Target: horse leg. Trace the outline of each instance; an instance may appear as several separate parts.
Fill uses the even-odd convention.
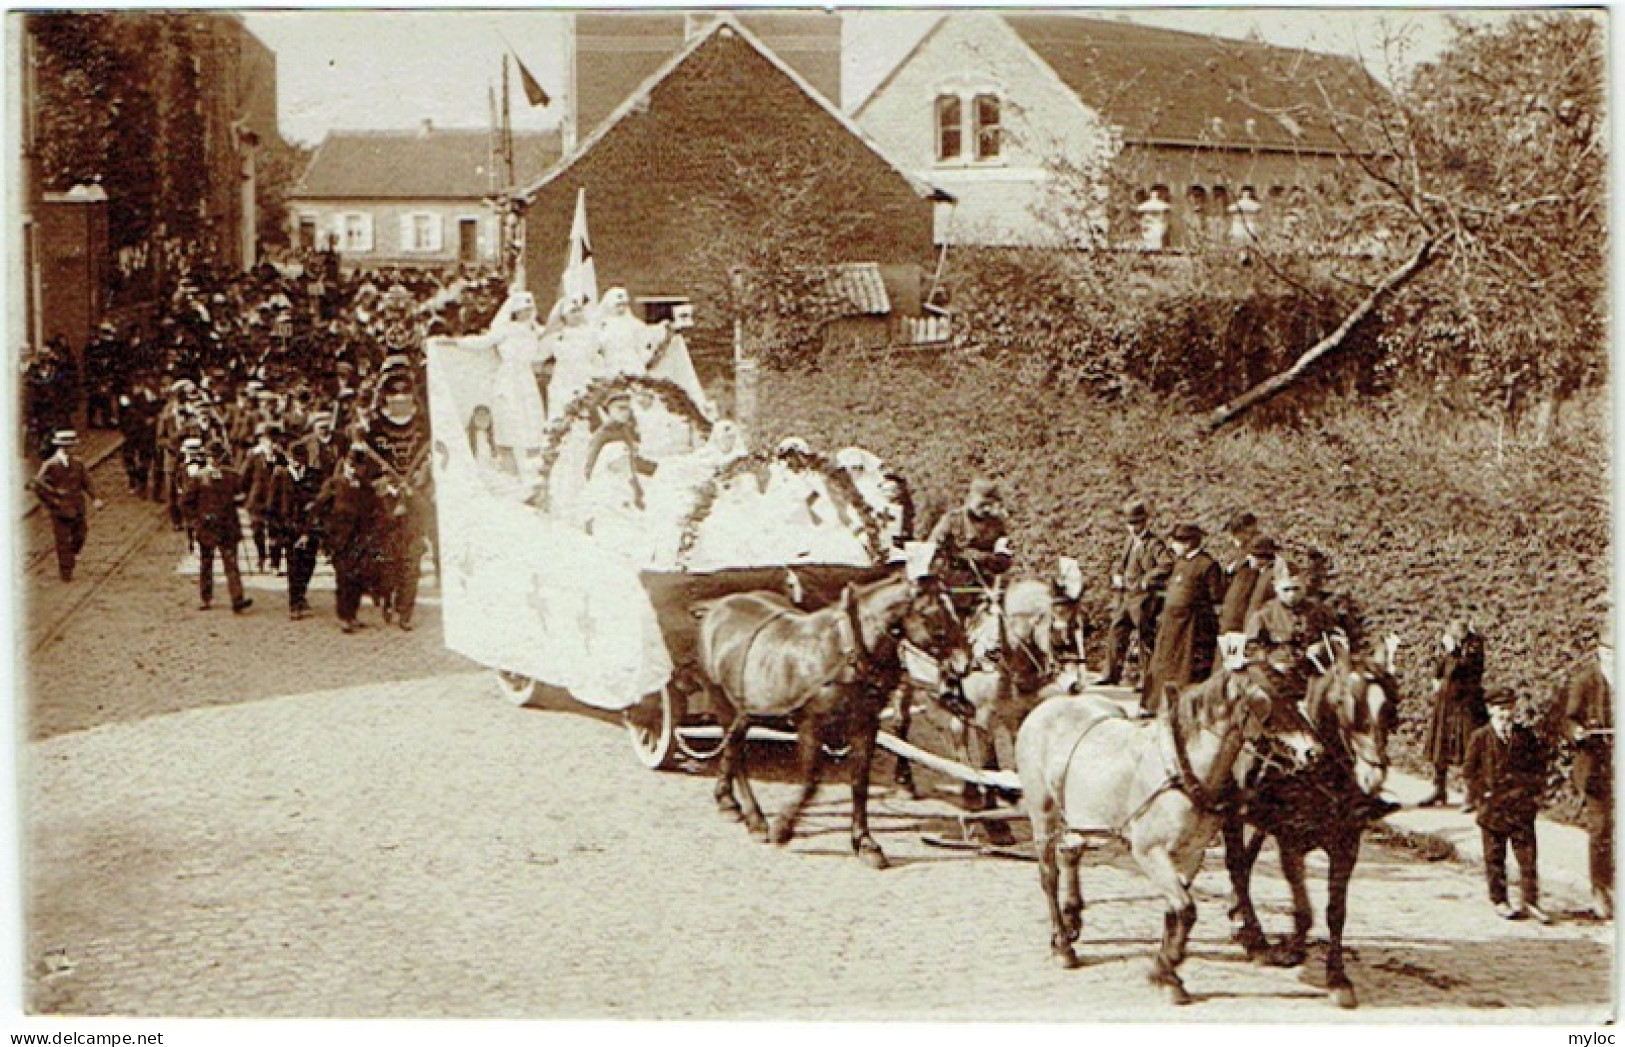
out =
[[[1326,986],[1337,1005],[1346,1009],[1354,1009],[1358,1002],[1354,988],[1345,971],[1342,942],[1347,909],[1348,889],[1359,852],[1359,833],[1355,830],[1329,848],[1328,893],[1326,916],[1328,928],[1328,950],[1326,962]]]
[[[741,815],[748,830],[754,835],[766,838],[768,826],[751,787],[746,763],[748,751],[747,736],[749,717],[745,712],[737,712],[726,736],[726,743],[732,756],[727,770],[732,780],[734,790],[737,794]]]
[[[868,824],[867,809],[870,772],[877,739],[879,704],[867,695],[861,695],[850,721],[848,743],[851,748],[850,785],[852,796],[852,814],[851,841],[854,853],[863,863],[877,870],[887,868],[889,864],[881,848],[871,835]]]
[[[1083,906],[1079,868],[1084,847],[1082,839],[1063,837],[1057,847],[1060,864],[1062,897],[1061,902],[1062,925],[1069,941],[1076,942],[1081,935]]]
[[[793,838],[795,826],[803,810],[818,788],[822,763],[824,718],[809,711],[798,724],[797,749],[797,764],[801,779],[801,787],[795,796],[774,821],[770,834],[770,841],[777,846],[784,846]]]
[[[1152,984],[1167,987],[1171,1003],[1182,1006],[1191,1003],[1191,998],[1177,972],[1177,968],[1184,960],[1190,931],[1196,921],[1196,908],[1185,880],[1165,847],[1159,845],[1150,849],[1134,848],[1135,856],[1146,875],[1165,897],[1166,903],[1163,940],[1149,977]]]
[[[898,715],[896,729],[898,739],[907,742],[911,727],[913,699],[912,685],[906,682],[897,689]],[[896,785],[903,788],[912,799],[919,799],[919,792],[912,773],[912,767],[908,760],[901,756],[895,756],[893,781]]]
[[[1261,829],[1251,841],[1246,840],[1246,824],[1238,817],[1226,818],[1223,828],[1225,859],[1232,887],[1232,896],[1228,914],[1233,924],[1233,937],[1243,948],[1249,958],[1258,959],[1267,951],[1268,943],[1257,916],[1250,894],[1250,882],[1251,874],[1265,838]]]
[[[1081,966],[1072,945],[1078,936],[1069,929],[1060,900],[1060,866],[1059,853],[1065,829],[1052,812],[1034,814],[1029,811],[1034,833],[1041,885],[1049,911],[1052,926],[1051,957],[1060,966],[1069,970]]]
[[[1291,936],[1270,949],[1269,963],[1274,966],[1292,967],[1304,963],[1307,951],[1307,938],[1313,922],[1313,912],[1307,885],[1305,863],[1306,850],[1300,845],[1277,838],[1277,842],[1283,876],[1287,880],[1293,901],[1293,930]]]
[[[749,723],[716,690],[711,694],[716,706],[719,721],[726,723],[718,764],[714,789],[714,798],[718,811],[735,820],[742,818],[742,810],[735,795],[734,784],[745,733]]]

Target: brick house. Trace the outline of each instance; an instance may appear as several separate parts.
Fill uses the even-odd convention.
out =
[[[933,260],[934,211],[947,197],[890,160],[868,136],[737,20],[724,15],[710,22],[617,107],[572,154],[523,191],[526,280],[545,308],[557,298],[578,190],[584,189],[599,290],[623,285],[634,297],[682,294],[693,299],[695,326],[688,339],[697,356],[720,357],[732,350],[731,272],[768,266],[799,267],[853,262],[929,266]]]
[[[492,153],[492,136],[485,130],[436,129],[426,122],[418,132],[332,132],[325,137],[288,201],[292,240],[299,248],[324,247],[334,237],[344,265],[366,267],[388,265],[439,267],[457,263],[496,264],[500,245],[499,215],[490,202],[503,191],[506,175]],[[522,184],[557,161],[560,151],[557,133],[514,134],[514,172]]]
[[[1142,239],[1129,208],[1150,201],[1168,226],[1164,247],[1229,236],[1239,214],[1254,227],[1284,222],[1295,202],[1322,189],[1324,179],[1347,161],[1347,150],[1323,117],[1322,87],[1346,111],[1361,111],[1377,89],[1357,61],[1287,48],[1065,14],[958,12],[944,16],[852,112],[857,122],[914,172],[957,196],[959,205],[937,231],[938,242],[986,245],[1045,245],[1091,241],[1076,215],[1064,232],[1043,217],[1067,206],[1054,191],[1056,163],[1108,173],[1103,185],[1123,197],[1084,202],[1096,236],[1124,243]]]

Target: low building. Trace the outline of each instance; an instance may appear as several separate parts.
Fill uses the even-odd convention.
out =
[[[1326,117],[1328,100],[1342,112],[1359,115],[1381,91],[1354,60],[1275,46],[1066,14],[947,13],[852,112],[857,121],[913,172],[956,195],[960,205],[936,230],[939,243],[1038,246],[1139,242],[1155,232],[1163,247],[1229,238],[1240,221],[1242,234],[1287,223],[1291,212],[1348,162],[1349,148]],[[1071,190],[1089,184],[1098,188],[1091,194]]]
[[[292,240],[300,250],[335,246],[345,267],[403,266],[438,267],[460,263],[496,265],[503,245],[500,212],[496,204],[509,184],[505,161],[497,155],[492,133],[484,130],[436,129],[427,122],[416,132],[332,132],[321,142],[298,186],[288,195]],[[559,135],[550,132],[513,135],[513,177],[521,183],[535,178],[559,159]]]

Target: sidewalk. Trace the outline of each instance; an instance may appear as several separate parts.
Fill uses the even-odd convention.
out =
[[[1460,811],[1463,793],[1453,792],[1450,806],[1422,808],[1415,805],[1432,793],[1432,783],[1428,780],[1390,768],[1383,795],[1404,806],[1383,819],[1383,824],[1394,830],[1448,846],[1459,863],[1482,871],[1484,862],[1481,834],[1474,815]],[[1555,916],[1564,911],[1590,908],[1589,841],[1584,830],[1542,817],[1537,820],[1537,847],[1542,896],[1548,903],[1544,907]],[[1137,694],[1126,688],[1090,686],[1087,690],[1125,705],[1137,703]],[[1509,855],[1509,875],[1516,884],[1516,861]]]
[[[123,436],[118,430],[87,430],[82,436],[78,449],[79,456],[85,463],[88,470],[93,471],[109,458],[116,454],[123,445]],[[19,519],[25,519],[39,508],[40,503],[33,493],[25,486],[34,476],[39,464],[23,456],[17,461],[23,487],[21,493]],[[118,479],[118,486],[122,488],[126,484],[121,474]]]

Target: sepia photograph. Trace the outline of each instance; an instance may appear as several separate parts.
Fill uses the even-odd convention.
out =
[[[368,1018],[426,1044],[423,1019],[522,1020],[514,1042],[597,1036],[536,1021],[708,1022],[751,1044],[835,1022],[933,1038],[965,1023],[1146,1023],[1160,1040],[1218,1025],[1233,1043],[1380,1035],[1611,1044],[1616,1007],[1609,8],[601,7],[8,9],[5,24],[10,480],[13,969],[3,1030],[77,1043],[337,1042]]]

